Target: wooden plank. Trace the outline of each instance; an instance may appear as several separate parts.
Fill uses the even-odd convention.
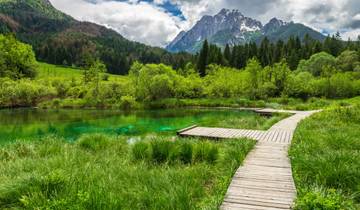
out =
[[[257,209],[261,210],[266,209],[290,209],[296,196],[296,190],[292,175],[291,165],[287,154],[288,146],[291,142],[295,130],[298,122],[316,112],[310,112],[292,111],[294,115],[277,123],[268,130],[264,131],[241,129],[210,128],[204,127],[194,127],[180,130],[178,136],[189,136],[219,138],[242,138],[244,137],[258,140],[259,142],[246,158],[243,165],[236,172],[226,194],[226,197],[220,209],[246,209],[253,210]],[[262,113],[284,112],[282,110],[275,110],[268,109],[259,111]]]

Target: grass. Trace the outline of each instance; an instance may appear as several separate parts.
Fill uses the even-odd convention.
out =
[[[284,97],[276,98],[271,98],[264,100],[251,100],[247,98],[240,98],[208,98],[186,99],[176,99],[176,98],[140,103],[132,102],[131,109],[140,108],[173,108],[197,106],[208,107],[236,107],[269,108],[295,110],[309,110],[322,109],[337,104],[350,104],[350,99],[333,99],[311,98],[305,101],[304,100]],[[61,93],[60,96],[67,94],[61,92],[66,90],[65,83],[64,81],[71,82],[72,85],[81,83],[83,79],[83,69],[53,65],[39,62],[38,75],[36,79],[41,83],[45,83],[51,82],[57,87],[57,91]],[[121,108],[112,101],[106,102],[103,104],[95,102],[90,103],[82,98],[71,97],[62,97],[42,103],[40,106],[48,108],[77,108],[88,107],[111,108]],[[101,83],[114,85],[114,83],[123,84],[125,89],[129,84],[130,79],[129,76],[124,76],[108,74],[103,74],[108,78]],[[72,93],[82,94],[86,92],[85,90],[77,91],[74,87],[70,95],[75,95]],[[125,92],[129,94],[133,94],[132,91],[126,90]],[[132,97],[130,101],[135,100]]]
[[[255,143],[249,140],[231,140],[218,142],[192,139],[179,139],[171,137],[149,137],[133,144],[128,143],[127,139],[112,136],[98,135],[80,137],[76,143],[69,143],[54,137],[49,137],[39,141],[25,143],[21,142],[8,145],[0,149],[0,209],[217,209],[222,201],[233,174]]]
[[[292,163],[293,172],[298,192],[297,209],[360,209],[360,105],[354,105],[351,107],[341,107],[337,106],[317,114],[301,123],[295,134],[292,146],[290,152]]]
[[[335,105],[342,105],[340,106],[351,105],[355,101],[359,101],[360,97],[357,97],[349,99],[331,99],[315,98],[311,98],[305,101],[300,99],[288,98],[270,98],[266,100],[252,100],[244,98],[212,98],[190,99],[167,99],[145,103],[145,107],[152,108],[166,108],[189,107],[227,107],[236,108],[240,107],[259,108],[269,108],[291,110],[314,110],[328,108]]]
[[[81,80],[83,77],[83,69],[77,68],[67,67],[55,65],[39,62],[38,63],[38,68],[37,70],[38,74],[36,78],[36,79],[40,80],[45,79],[49,79],[54,80],[58,79],[63,80],[63,79],[70,80],[72,79],[77,80]],[[120,81],[118,82],[124,81],[129,79],[125,76],[116,75],[110,74],[105,74],[108,75],[108,81]]]
[[[260,114],[255,114],[257,113],[243,111],[241,114],[242,116],[233,117],[219,116],[218,118],[206,121],[206,122],[200,124],[200,126],[215,127],[227,128],[242,129],[265,130],[267,130],[276,123],[290,116],[290,114],[286,113],[274,113],[272,116],[268,117],[261,116]]]

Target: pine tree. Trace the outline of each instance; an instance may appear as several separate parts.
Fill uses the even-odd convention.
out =
[[[270,49],[270,42],[268,38],[266,36],[261,43],[259,51],[259,55],[260,63],[263,65],[261,66],[266,66],[271,64],[270,52],[269,47]]]
[[[227,44],[226,44],[224,52],[224,57],[228,63],[230,63],[231,57],[231,53],[230,46]]]
[[[197,68],[201,77],[207,76],[206,75],[206,69],[208,62],[209,45],[207,40],[205,40],[202,48],[200,52],[197,64]]]
[[[279,39],[276,44],[275,50],[274,51],[273,62],[275,63],[280,62],[281,58],[282,59],[284,55],[284,42],[280,39]]]

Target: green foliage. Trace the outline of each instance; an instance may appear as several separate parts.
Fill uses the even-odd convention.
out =
[[[109,136],[107,142],[111,145],[99,150],[89,152],[77,143],[67,143],[58,139],[22,143],[22,147],[31,152],[25,152],[20,156],[17,151],[19,146],[13,144],[6,146],[6,150],[12,157],[11,161],[0,158],[0,208],[4,209],[117,209],[216,209],[220,206],[228,186],[234,173],[253,146],[255,142],[246,140],[229,140],[217,143],[208,141],[208,143],[218,148],[219,154],[216,162],[212,164],[205,162],[184,165],[182,161],[175,161],[170,164],[155,164],[151,161],[134,161],[134,147],[140,143],[133,145],[127,143],[127,139]],[[192,139],[178,139],[174,142],[169,143],[175,147],[185,145],[191,145],[195,147],[203,141]],[[150,141],[166,140],[158,137]],[[143,144],[152,145],[146,139]],[[140,149],[142,154],[146,150]]]
[[[256,98],[258,94],[257,92],[259,85],[259,75],[262,69],[262,68],[259,62],[255,59],[251,59],[248,63],[245,69],[246,72],[248,72],[248,89],[250,98],[254,99],[255,98]]]
[[[360,59],[358,53],[359,52],[347,50],[343,52],[336,58],[336,63],[340,71],[353,71],[358,68],[359,68],[360,64]]]
[[[190,164],[192,161],[193,151],[193,147],[190,143],[184,142],[177,147],[179,147],[179,151],[177,152],[175,157],[180,160],[183,164]]]
[[[145,142],[141,141],[136,143],[135,144],[132,149],[132,152],[134,160],[142,160],[149,161],[155,164],[163,164],[167,163],[174,164],[178,163],[187,164],[195,164],[199,163],[206,162],[210,164],[214,164],[219,158],[219,147],[215,144],[208,142],[202,142],[195,144],[192,142],[186,142],[178,140],[176,141],[170,141],[166,139],[159,139],[157,140],[152,140],[149,142]]]
[[[44,85],[37,82],[26,79],[23,79],[16,81],[4,78],[0,78],[0,107],[32,106],[36,106],[36,104],[42,101],[51,99],[56,96],[56,91],[53,87]]]
[[[200,52],[197,65],[197,68],[199,72],[200,76],[204,77],[206,74],[206,66],[208,65],[209,59],[209,47],[208,42],[206,39],[203,44],[203,46]]]
[[[174,70],[169,67],[162,64],[160,65],[156,65],[152,64],[144,65],[135,64],[131,69],[130,75],[132,75],[132,79],[136,87],[136,95],[138,99],[143,100],[154,100],[164,98],[169,98],[174,96],[175,81],[178,76]]]
[[[77,142],[78,145],[83,148],[86,149],[94,151],[96,151],[104,149],[108,146],[109,142],[109,138],[105,135],[101,134],[86,134],[79,138],[79,139]]]
[[[122,96],[120,99],[120,105],[119,105],[121,109],[126,110],[136,109],[139,106],[134,97],[130,96]]]
[[[352,209],[343,205],[354,202],[358,206],[360,199],[359,195],[360,171],[360,158],[359,154],[360,144],[358,140],[360,128],[359,114],[360,109],[357,98],[355,102],[351,102],[352,107],[335,107],[317,114],[301,123],[295,134],[292,146],[290,152],[295,181],[299,192],[298,196],[300,209],[314,205],[320,205],[324,206],[329,205],[333,208],[338,209]],[[313,187],[323,189],[323,193],[315,192]],[[337,190],[336,194],[332,189]],[[338,206],[341,208],[334,208]]]
[[[312,87],[311,83],[314,79],[314,78],[311,73],[307,72],[301,72],[298,74],[293,74],[289,75],[288,79],[286,82],[285,87],[284,94],[290,97],[305,99],[308,99],[312,94]]]
[[[219,153],[218,148],[213,145],[206,142],[205,142],[198,144],[194,149],[194,162],[201,162],[205,161],[211,164],[212,164],[217,160],[218,156]]]
[[[13,79],[19,79],[24,77],[28,77],[33,78],[36,76],[36,64],[35,55],[33,51],[31,46],[20,42],[15,39],[12,35],[0,35],[0,77],[9,77]]]
[[[149,101],[175,97],[197,97],[202,94],[201,79],[195,74],[191,74],[186,77],[180,75],[170,67],[162,64],[158,65],[153,64],[143,65],[136,62],[132,67],[130,72],[130,76],[135,86],[135,94],[137,99],[144,101]]]
[[[306,193],[304,196],[297,200],[295,210],[310,210],[321,209],[328,210],[351,209],[355,209],[355,207],[352,202],[351,200],[346,200],[340,192],[339,194],[336,190],[332,189],[326,190],[321,190],[315,189]]]
[[[245,88],[247,83],[244,81],[247,76],[246,72],[240,72],[234,69],[220,66],[211,65],[208,70],[209,74],[204,78],[205,84],[205,92],[209,97],[222,98],[227,98],[239,96],[245,93]]]
[[[136,161],[143,160],[147,160],[149,157],[149,144],[144,142],[145,141],[139,141],[141,142],[136,142],[132,148],[132,153],[134,160],[138,160]]]
[[[297,70],[300,71],[307,71],[311,73],[315,76],[320,76],[326,66],[335,67],[336,65],[336,61],[335,57],[331,55],[324,52],[320,52],[322,53],[315,54],[311,56],[309,60],[301,60],[301,61]]]
[[[98,85],[100,80],[100,74],[105,73],[107,72],[106,67],[104,63],[103,63],[99,60],[95,60],[91,65],[89,69],[84,71],[84,82],[87,83],[92,82]]]
[[[183,68],[186,63],[192,59],[192,55],[182,53],[172,54],[158,47],[151,47],[137,42],[129,41],[114,31],[93,23],[78,21],[56,9],[52,5],[48,0],[16,0],[12,1],[4,1],[0,2],[0,9],[1,17],[0,32],[7,32],[14,33],[20,40],[32,45],[39,60],[58,65],[63,65],[87,67],[87,59],[99,58],[105,63],[110,73],[126,75],[133,61],[138,60],[144,63],[164,63],[168,65],[173,65],[175,69]]]
[[[168,159],[170,154],[170,151],[173,147],[172,143],[166,140],[159,140],[155,141],[152,141],[151,144],[151,159],[154,163],[159,164],[164,163],[169,160]]]

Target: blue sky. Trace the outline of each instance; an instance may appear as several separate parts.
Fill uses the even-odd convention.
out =
[[[156,5],[162,8],[168,12],[169,13],[175,16],[179,17],[183,20],[185,20],[185,18],[182,13],[182,12],[179,7],[175,4],[174,4],[169,1],[164,1],[159,4],[157,4],[153,1],[155,0],[143,0],[144,2],[148,2]]]
[[[344,40],[349,38],[355,39],[360,33],[360,0],[269,0],[50,0],[55,7],[79,20],[95,22],[114,29],[127,38],[154,46],[159,46],[163,47],[171,41],[182,30],[189,30],[203,15],[214,15],[219,12],[222,8],[233,9],[238,9],[246,16],[259,20],[264,24],[272,18],[276,17],[285,21],[292,21],[302,23],[319,31],[333,33],[340,31]]]

